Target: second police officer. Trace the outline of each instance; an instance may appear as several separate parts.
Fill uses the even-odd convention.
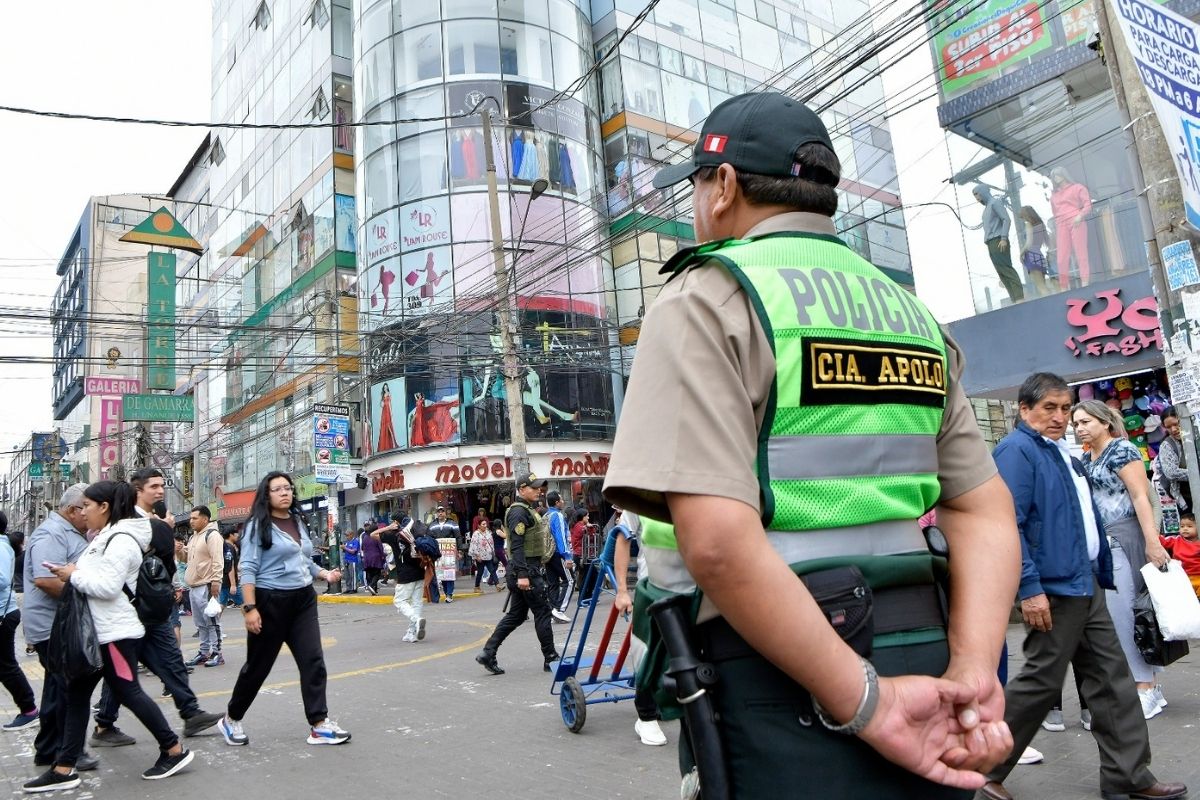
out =
[[[507,637],[527,620],[529,613],[533,612],[535,629],[541,648],[545,669],[549,671],[551,663],[560,659],[554,645],[550,606],[547,600],[543,560],[553,552],[548,522],[533,508],[546,481],[531,472],[517,477],[517,494],[519,499],[510,506],[505,517],[509,561],[505,578],[508,591],[507,610],[475,660],[495,675],[505,674],[497,661],[497,651]]]

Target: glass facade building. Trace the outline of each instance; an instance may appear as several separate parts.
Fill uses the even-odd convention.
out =
[[[214,122],[307,125],[280,130],[267,128],[214,128],[205,158],[206,185],[200,197],[192,198],[192,217],[180,219],[207,248],[203,256],[179,271],[180,351],[188,355],[197,402],[194,477],[197,501],[222,506],[221,519],[232,521],[244,513],[239,493],[253,489],[263,474],[275,468],[293,473],[302,500],[327,493],[313,478],[312,402],[351,401],[356,421],[362,413],[353,401],[358,369],[354,299],[356,237],[354,187],[354,138],[351,127],[337,124],[352,120],[352,21],[348,0],[216,0],[213,4],[212,118]]]

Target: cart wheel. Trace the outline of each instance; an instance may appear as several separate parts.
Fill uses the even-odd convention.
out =
[[[564,679],[560,696],[560,709],[564,723],[572,733],[578,733],[584,726],[586,719],[586,700],[582,687],[574,676]]]

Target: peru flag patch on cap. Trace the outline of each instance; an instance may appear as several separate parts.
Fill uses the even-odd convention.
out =
[[[728,136],[712,134],[708,134],[705,139],[703,146],[703,152],[712,153],[723,153],[728,140]]]

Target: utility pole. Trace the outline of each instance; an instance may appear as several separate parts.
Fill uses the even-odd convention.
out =
[[[1178,330],[1187,330],[1180,292],[1171,290],[1160,254],[1163,247],[1182,241],[1190,241],[1194,256],[1196,244],[1181,223],[1185,218],[1184,202],[1174,156],[1166,141],[1160,124],[1120,28],[1112,0],[1100,0],[1102,12],[1097,15],[1100,27],[1102,48],[1118,107],[1124,119],[1127,142],[1136,154],[1132,164],[1135,179],[1145,194],[1153,238],[1146,242],[1146,250],[1151,262],[1151,275],[1158,308],[1164,345],[1170,353],[1170,343]],[[1189,485],[1200,488],[1200,468],[1195,447],[1195,433],[1190,410],[1183,404],[1178,405],[1184,441]],[[1181,368],[1167,361],[1168,381],[1172,381]]]
[[[525,430],[519,366],[515,338],[514,317],[516,310],[510,287],[501,226],[496,168],[492,144],[491,114],[489,109],[481,108],[487,185],[491,225],[492,247],[498,306],[499,332],[502,345],[502,365],[511,439],[514,475],[522,475],[530,470]]]

